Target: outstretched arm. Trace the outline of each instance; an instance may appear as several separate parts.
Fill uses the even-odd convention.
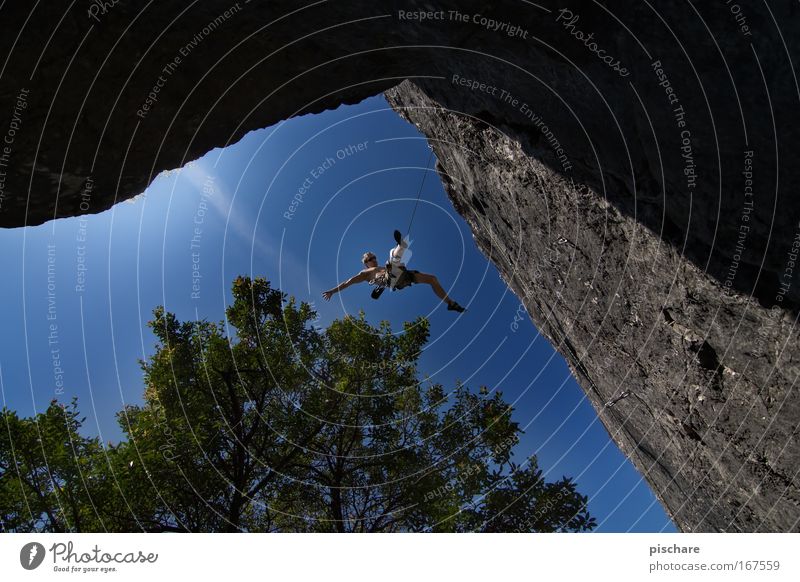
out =
[[[341,283],[334,288],[333,288],[322,293],[323,297],[327,302],[335,294],[348,287],[354,284],[367,281],[369,277],[370,270],[363,270],[358,274]]]

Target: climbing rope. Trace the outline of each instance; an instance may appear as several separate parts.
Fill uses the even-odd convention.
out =
[[[418,205],[430,165],[434,152],[432,147],[429,143],[428,147],[430,152],[417,195],[415,204],[408,227],[405,238],[408,239],[415,216]],[[379,285],[372,291],[371,295],[372,299],[379,299],[381,295],[389,285],[388,278],[386,283]],[[390,266],[387,262],[387,278]],[[398,236],[400,231],[395,231]],[[401,244],[400,239],[397,244]],[[392,291],[396,288],[392,287]]]
[[[424,184],[425,180],[427,176],[430,163],[434,153],[432,146],[428,145],[429,150],[430,148],[430,154],[426,164],[425,172],[423,174],[422,180],[418,191],[417,198],[415,204],[406,234],[406,238],[408,238],[413,222]]]

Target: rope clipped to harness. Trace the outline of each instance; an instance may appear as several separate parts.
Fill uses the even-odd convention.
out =
[[[385,266],[387,275],[385,283],[377,286],[371,293],[372,299],[378,300],[387,287],[393,290],[400,289],[406,285],[397,286],[406,270],[404,265],[400,264],[392,264],[390,254],[390,261]],[[412,212],[405,238],[406,240],[410,234],[418,205],[434,152],[432,146],[428,144],[430,152],[418,191],[413,211]],[[399,230],[395,230],[394,235],[395,241],[404,251],[403,238]],[[392,276],[394,271],[400,272],[397,276]]]

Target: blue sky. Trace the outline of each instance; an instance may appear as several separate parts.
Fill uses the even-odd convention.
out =
[[[614,445],[562,359],[526,318],[514,327],[515,315],[523,313],[519,302],[474,243],[469,228],[452,207],[434,173],[428,174],[414,221],[408,268],[436,274],[451,296],[469,309],[462,316],[448,311],[427,286],[414,286],[372,301],[368,285],[352,286],[325,303],[320,293],[359,271],[362,252],[373,251],[383,263],[393,243],[392,230],[406,231],[429,154],[425,138],[393,112],[380,95],[355,105],[293,119],[250,134],[228,148],[214,150],[180,169],[160,174],[143,194],[98,215],[58,220],[36,227],[0,231],[2,273],[0,325],[4,331],[0,365],[3,404],[26,416],[45,409],[51,399],[78,397],[87,432],[115,441],[121,437],[113,415],[126,403],[140,403],[144,385],[138,361],[153,353],[154,339],[146,325],[155,306],[163,305],[182,319],[221,320],[230,297],[230,282],[238,275],[264,276],[285,292],[314,305],[321,325],[363,309],[372,324],[388,319],[395,330],[422,314],[431,320],[431,339],[420,361],[420,370],[448,388],[460,380],[476,391],[481,384],[500,391],[516,408],[514,417],[526,431],[515,453],[520,460],[535,452],[548,479],[573,476],[603,531],[676,531],[640,475]]]

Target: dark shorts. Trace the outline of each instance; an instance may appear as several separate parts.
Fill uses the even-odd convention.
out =
[[[394,289],[397,290],[404,288],[413,284],[417,283],[416,276],[419,272],[418,270],[412,270],[404,269],[402,273],[398,279]]]

